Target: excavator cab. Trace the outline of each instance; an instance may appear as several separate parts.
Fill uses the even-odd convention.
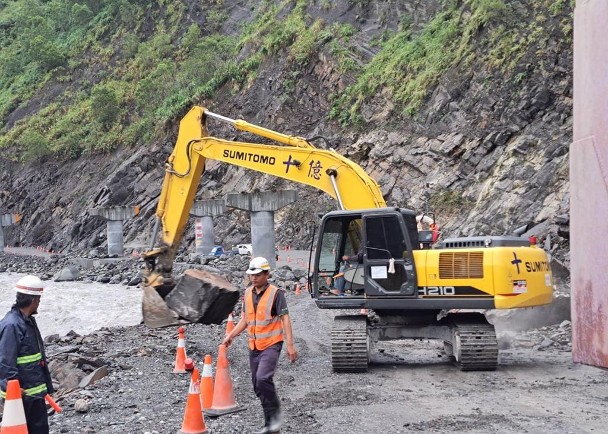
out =
[[[343,308],[355,304],[363,306],[366,298],[416,297],[417,292],[416,273],[414,262],[413,249],[420,248],[414,212],[395,208],[381,208],[368,210],[330,212],[323,217],[316,252],[316,264],[313,274],[313,295],[320,307],[331,308]],[[345,297],[331,297],[334,295],[342,295]],[[339,286],[340,291],[334,291]]]

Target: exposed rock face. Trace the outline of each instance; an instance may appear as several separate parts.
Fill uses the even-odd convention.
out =
[[[353,80],[339,71],[323,46],[305,69],[297,71],[296,89],[286,94],[284,83],[294,75],[293,65],[280,55],[262,64],[255,79],[241,92],[233,96],[227,88],[212,101],[200,101],[220,113],[301,137],[325,136],[333,148],[357,162],[378,182],[388,204],[435,213],[444,236],[506,234],[524,224],[531,224],[543,243],[549,236],[552,254],[568,266],[567,229],[557,223],[568,220],[568,147],[571,140],[572,108],[571,47],[568,42],[550,34],[541,57],[527,59],[529,68],[516,77],[514,72],[494,72],[468,64],[458,65],[443,75],[418,112],[409,117],[397,112],[392,100],[381,93],[363,105],[364,133],[356,128],[344,129],[327,117],[331,105],[330,94],[343,90]],[[142,212],[125,223],[126,245],[141,251],[147,246],[163,175],[163,165],[176,138],[177,121],[162,139],[138,149],[120,149],[113,154],[63,162],[51,161],[23,166],[0,159],[0,210],[24,213],[22,224],[4,229],[8,245],[44,246],[48,250],[89,250],[106,246],[105,222],[88,214],[91,207],[140,204]],[[309,226],[301,222],[317,222],[317,214],[337,207],[331,199],[309,188],[223,164],[209,162],[196,199],[220,198],[228,193],[298,187],[300,200],[277,213],[277,242],[297,248],[307,246],[313,236]],[[437,11],[442,2],[398,1],[360,9],[342,0],[328,11],[310,6],[309,14],[354,25],[357,59],[368,62],[377,50],[374,40],[386,30],[395,30],[405,14],[412,20],[414,29],[422,27]],[[227,246],[249,240],[249,218],[243,211],[232,210],[215,219],[217,239]],[[225,2],[229,16],[224,28],[247,18],[248,2]],[[215,123],[209,125],[211,134],[223,138],[251,139]],[[184,238],[184,248],[193,249],[192,221]]]

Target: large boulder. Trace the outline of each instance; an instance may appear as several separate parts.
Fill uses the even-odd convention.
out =
[[[207,324],[221,324],[233,310],[235,305],[238,301],[240,293],[237,287],[219,275],[205,271],[192,269],[184,272],[183,276],[179,279],[175,288],[166,296],[165,301],[168,307],[187,320]]]
[[[58,282],[68,281],[72,281],[77,280],[80,276],[80,271],[78,267],[74,265],[69,265],[58,272],[53,276],[53,281]]]

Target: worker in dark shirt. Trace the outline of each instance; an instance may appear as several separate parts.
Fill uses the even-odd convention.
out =
[[[45,395],[53,393],[53,387],[45,353],[42,338],[34,317],[37,312],[43,290],[43,283],[37,276],[24,276],[15,284],[16,301],[12,308],[0,322],[0,396],[5,399],[8,380],[17,379],[21,388],[24,411],[27,425],[27,429],[30,434],[49,434],[48,419],[45,400]]]
[[[294,344],[291,322],[285,297],[284,291],[268,283],[270,271],[270,266],[267,260],[261,257],[257,257],[252,259],[246,273],[250,275],[252,285],[245,290],[241,319],[232,331],[226,335],[222,343],[227,346],[231,344],[234,338],[247,328],[250,353],[250,365],[254,390],[261,402],[264,414],[265,422],[264,427],[255,433],[264,434],[279,432],[282,425],[282,418],[280,410],[280,403],[273,380],[282,347],[285,341],[287,348],[287,357],[292,363],[296,361],[298,356]]]

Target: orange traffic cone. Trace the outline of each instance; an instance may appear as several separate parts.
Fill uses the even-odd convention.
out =
[[[235,326],[232,314],[231,312],[228,317],[226,329],[226,334],[228,334],[233,330]]]
[[[301,290],[300,285],[298,282],[296,285],[295,291],[295,295],[300,295]]]
[[[245,408],[237,404],[234,395],[232,381],[230,375],[229,362],[227,356],[227,350],[225,345],[219,345],[216,373],[213,395],[213,399],[211,408],[204,410],[204,413],[209,416],[215,417],[244,410]]]
[[[15,379],[7,381],[7,386],[2,423],[0,430],[0,434],[27,434],[28,432],[19,381]]]
[[[202,409],[205,410],[211,408],[213,400],[213,390],[214,386],[213,382],[212,359],[211,355],[205,355],[204,363],[201,380],[201,399]]]
[[[198,369],[194,367],[194,362],[189,358],[184,362],[186,370],[191,371],[191,379],[182,426],[178,433],[179,434],[201,434],[208,433],[201,410],[200,395],[200,389],[199,384],[200,378]]]
[[[178,327],[178,342],[175,362],[174,369],[173,373],[186,373],[185,364],[186,357],[185,342],[185,327]]]

